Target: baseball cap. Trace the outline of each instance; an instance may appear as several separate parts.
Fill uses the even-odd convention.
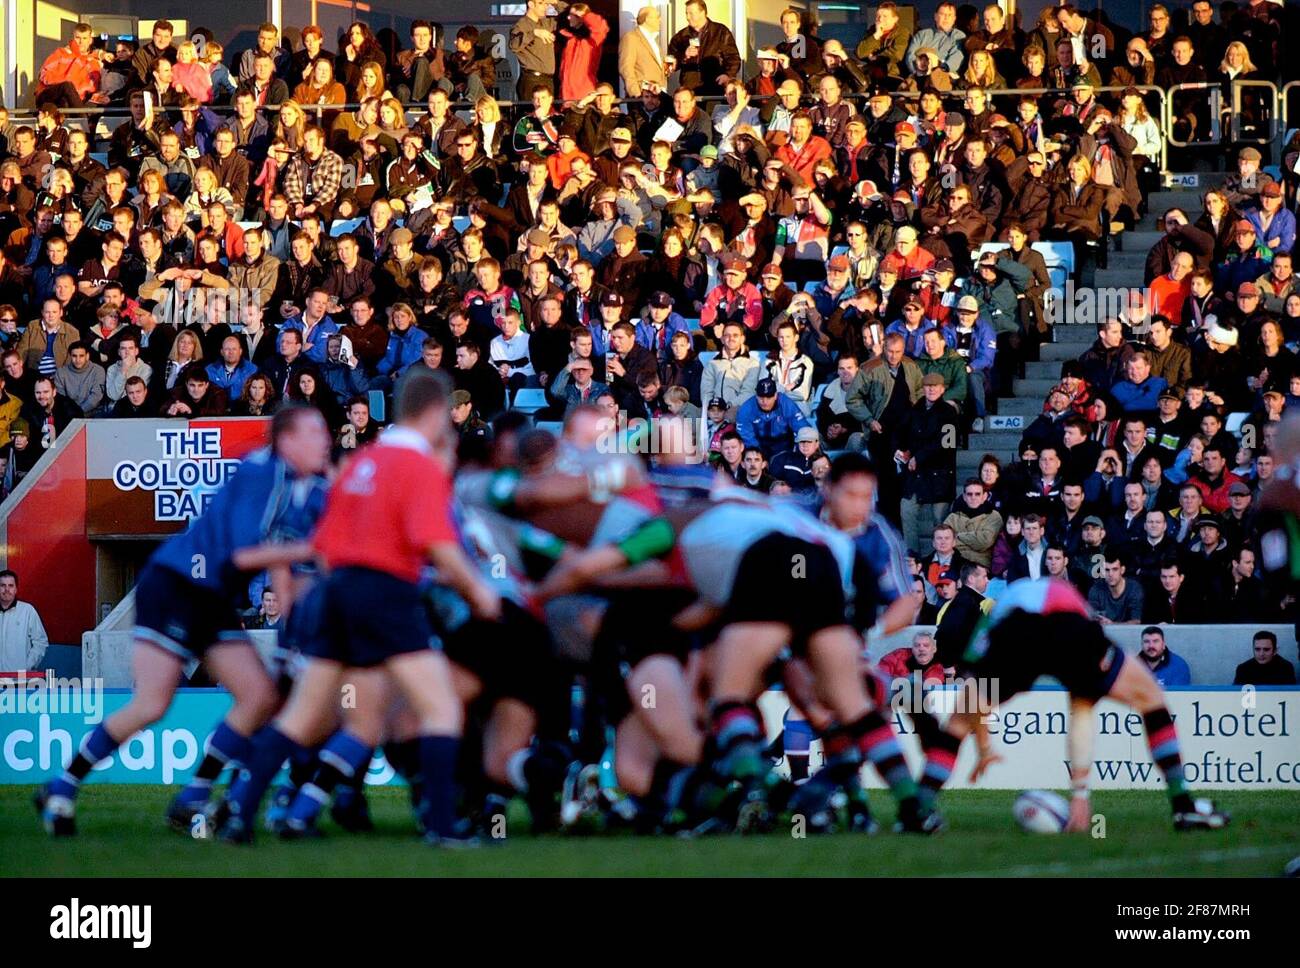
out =
[[[718,155],[718,150],[716,146],[712,145],[705,145],[700,149],[699,156],[700,158],[717,159]]]
[[[922,382],[923,386],[945,386],[945,380],[941,373],[935,372],[930,372],[924,376]]]
[[[799,430],[796,435],[796,443],[811,442],[820,443],[820,436],[817,430],[811,427],[804,427]]]
[[[952,110],[945,112],[944,123],[945,127],[959,124],[963,125],[967,123],[966,115],[961,110]]]
[[[1219,519],[1214,515],[1203,515],[1198,518],[1195,525],[1198,529],[1206,527],[1212,527],[1217,530],[1221,530],[1221,525]]]
[[[543,247],[549,247],[551,240],[549,233],[542,229],[533,229],[528,232],[527,237],[527,244]]]
[[[674,298],[668,293],[661,290],[653,293],[649,300],[649,306],[656,308],[671,308],[674,304]]]
[[[707,409],[718,409],[727,410],[727,403],[723,398],[715,397],[708,401]]]
[[[613,231],[613,240],[617,243],[634,242],[636,238],[636,231],[629,226],[625,225],[620,225]]]
[[[935,583],[936,585],[941,584],[946,582],[955,584],[958,580],[958,573],[950,569],[949,569],[940,573]]]
[[[1249,146],[1239,151],[1238,158],[1241,159],[1252,160],[1257,162],[1261,160],[1262,156],[1258,149]]]
[[[1255,232],[1255,228],[1251,222],[1245,219],[1239,219],[1235,227],[1238,232],[1246,231]]]
[[[955,265],[951,259],[944,258],[937,260],[934,264],[934,269],[936,273],[941,272],[955,272]]]
[[[742,254],[734,253],[726,253],[720,260],[724,272],[733,271],[745,272],[747,269],[747,261]]]
[[[1096,526],[1097,527],[1104,527],[1102,520],[1098,517],[1094,515],[1090,515],[1083,520],[1082,527]]]
[[[1178,388],[1173,386],[1168,386],[1158,394],[1158,399],[1170,399],[1181,402],[1182,398],[1181,394]]]
[[[1260,191],[1261,196],[1281,197],[1283,193],[1281,185],[1275,181],[1271,181],[1264,186]]]
[[[756,395],[762,397],[772,397],[777,395],[777,386],[775,381],[771,378],[765,378],[758,381],[756,388]]]
[[[971,295],[961,296],[956,307],[959,311],[964,310],[979,311],[979,303],[977,298]]]
[[[911,122],[903,121],[896,124],[894,129],[896,134],[909,133],[913,135],[917,135],[917,129]]]
[[[631,130],[625,127],[618,127],[611,131],[609,138],[610,142],[625,142],[629,143],[633,140]]]
[[[770,263],[761,270],[760,278],[782,278],[783,274],[779,265],[774,263]]]
[[[9,426],[9,433],[11,436],[22,435],[30,437],[30,428],[28,423],[25,419],[17,418],[12,421]]]
[[[866,179],[858,183],[857,188],[858,192],[864,197],[870,199],[876,199],[882,197],[878,187],[874,181]]]
[[[1247,281],[1240,284],[1237,290],[1238,297],[1243,296],[1259,296],[1259,289],[1255,284]]]
[[[472,402],[472,398],[469,391],[462,389],[457,389],[451,395],[451,407],[463,406]]]
[[[915,307],[923,309],[924,305],[919,298],[912,297],[907,299],[904,304],[904,308]]]
[[[1252,494],[1250,487],[1242,481],[1235,481],[1229,488],[1229,496],[1248,495]]]
[[[756,55],[756,60],[766,60],[779,61],[780,57],[775,48],[766,47],[759,49]]]
[[[622,295],[615,291],[608,291],[601,297],[601,305],[609,307],[622,307],[625,303]]]
[[[843,255],[838,255],[831,258],[826,265],[828,269],[833,270],[846,271],[850,269],[850,263],[847,257]]]
[[[394,230],[390,236],[390,243],[394,245],[401,244],[411,244],[414,240],[414,236],[410,229],[402,227]]]

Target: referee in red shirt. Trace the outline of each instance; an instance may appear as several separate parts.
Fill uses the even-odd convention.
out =
[[[428,840],[434,844],[463,841],[456,815],[455,769],[464,713],[453,689],[449,666],[432,627],[418,587],[422,570],[432,562],[441,582],[461,595],[481,619],[497,620],[501,607],[500,597],[480,577],[463,550],[451,511],[452,471],[436,450],[454,437],[449,414],[451,383],[444,373],[412,367],[397,389],[397,422],[376,443],[351,459],[332,488],[312,545],[328,575],[299,607],[308,613],[300,624],[301,648],[308,660],[280,716],[257,735],[247,769],[228,793],[230,816],[220,835],[227,841],[250,842],[253,819],[263,794],[285,759],[302,755],[327,737],[335,724],[339,691],[347,668],[383,669],[400,690],[419,723],[419,753],[424,795],[419,808]],[[358,767],[364,768],[374,743],[357,743]]]

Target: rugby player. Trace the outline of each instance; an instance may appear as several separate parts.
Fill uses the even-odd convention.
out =
[[[1164,777],[1176,831],[1226,828],[1230,818],[1207,800],[1194,800],[1185,783],[1179,741],[1160,686],[1142,663],[1126,658],[1122,649],[1112,643],[1073,584],[1053,578],[1017,580],[999,597],[986,620],[981,622],[957,665],[959,675],[997,683],[996,699],[1001,703],[1030,688],[1040,676],[1054,676],[1070,693],[1070,717],[1067,742],[1072,793],[1068,831],[1087,831],[1092,817],[1089,795],[1095,704],[1104,697],[1125,704],[1142,715],[1152,757]],[[971,775],[972,783],[1001,758],[993,752],[983,713],[965,710],[953,714],[943,728],[918,732],[927,756],[921,782],[926,802],[933,803],[953,770],[962,740],[974,731],[979,757]]]
[[[501,615],[501,597],[482,578],[462,549],[451,511],[452,488],[449,465],[437,453],[451,438],[448,379],[436,371],[415,367],[404,376],[396,391],[397,424],[348,464],[332,488],[312,545],[328,574],[318,587],[319,610],[304,644],[306,661],[282,713],[257,735],[245,768],[226,796],[230,814],[219,835],[232,844],[251,842],[253,818],[264,792],[285,760],[326,739],[347,668],[382,669],[417,719],[422,800],[419,806],[427,843],[453,846],[475,842],[457,816],[456,765],[463,722],[462,708],[455,695],[449,665],[430,624],[419,583],[426,562],[437,568],[439,582],[456,590],[478,617],[493,621]],[[374,738],[353,736],[336,751],[355,773],[369,761]],[[386,708],[381,699],[371,697],[365,705]]]
[[[79,787],[93,768],[137,732],[160,720],[169,708],[187,665],[203,660],[215,679],[230,691],[234,705],[215,730],[193,779],[168,809],[169,822],[188,830],[193,816],[204,809],[212,785],[226,766],[247,763],[251,737],[274,713],[280,702],[276,687],[243,628],[235,605],[246,593],[252,575],[283,560],[287,537],[305,538],[320,508],[321,475],[328,465],[331,438],[320,412],[311,408],[290,407],[272,418],[270,447],[249,455],[188,530],[169,539],[152,556],[136,584],[133,670],[134,690],[130,702],[93,729],[60,775],[39,788],[34,800],[47,832],[58,837],[75,834],[75,799]],[[288,547],[289,559],[302,550]]]

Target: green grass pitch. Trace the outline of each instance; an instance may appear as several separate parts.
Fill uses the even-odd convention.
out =
[[[1221,792],[1215,800],[1234,815],[1227,831],[1175,834],[1169,824],[1166,800],[1159,792],[1103,791],[1094,794],[1094,812],[1105,817],[1105,837],[1028,835],[1018,829],[1011,814],[1014,791],[953,792],[943,799],[949,830],[927,840],[883,832],[873,837],[846,835],[797,839],[785,831],[759,837],[721,837],[690,840],[621,836],[508,836],[501,845],[470,851],[436,851],[414,839],[403,790],[370,790],[376,833],[350,836],[324,821],[325,840],[284,844],[262,832],[255,847],[244,849],[186,838],[167,829],[161,818],[173,790],[156,786],[90,785],[82,792],[76,839],[52,842],[39,830],[27,787],[0,786],[0,874],[8,876],[528,876],[712,876],[729,875],[946,876],[1277,876],[1290,858],[1300,854],[1300,792]],[[892,807],[885,792],[875,792],[872,799],[881,820],[892,822]]]

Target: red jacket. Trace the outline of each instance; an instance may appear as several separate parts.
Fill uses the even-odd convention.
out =
[[[44,61],[39,74],[39,86],[43,88],[67,82],[72,83],[80,97],[84,99],[97,91],[101,70],[101,63],[98,58],[79,50],[74,40],[66,46],[57,49]]]
[[[587,31],[584,35],[576,34],[567,27],[558,32],[567,39],[562,56],[560,68],[561,87],[560,94],[562,101],[579,100],[594,90],[597,83],[597,70],[601,56],[601,47],[610,31],[606,19],[589,10],[581,19]]]
[[[815,185],[814,172],[816,165],[824,159],[831,158],[832,148],[829,142],[820,136],[813,134],[803,148],[796,151],[792,142],[788,142],[777,149],[776,157],[794,170],[810,185]]]
[[[877,668],[892,679],[909,678],[918,670],[913,664],[911,648],[904,647],[892,651],[881,657],[877,664]],[[923,672],[923,683],[945,682],[944,667],[935,660]]]
[[[1225,471],[1219,483],[1213,487],[1205,480],[1198,476],[1192,476],[1191,481],[1201,493],[1206,509],[1216,515],[1224,514],[1229,508],[1229,490],[1232,484],[1239,482],[1241,478],[1229,471]]]

